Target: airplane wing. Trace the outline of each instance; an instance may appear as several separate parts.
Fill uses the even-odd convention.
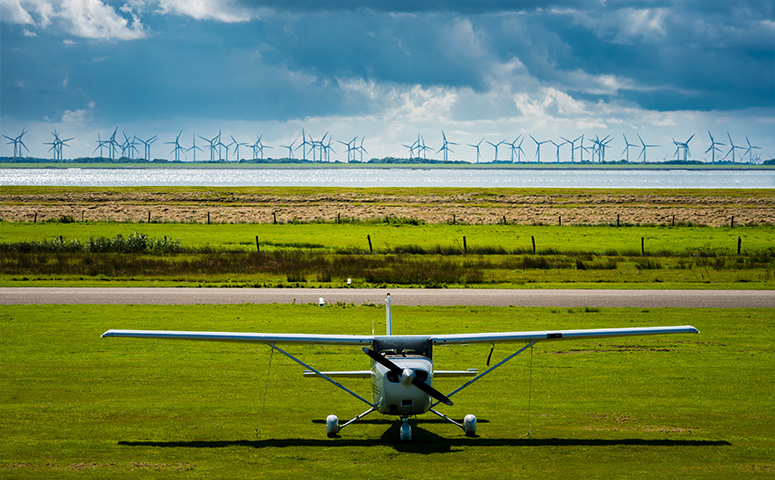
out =
[[[102,338],[111,337],[165,339],[236,342],[272,344],[314,344],[337,345],[372,345],[373,336],[367,335],[337,335],[315,334],[283,334],[259,333],[211,332],[179,331],[143,330],[109,330],[102,334]]]
[[[464,344],[487,343],[507,343],[567,340],[609,337],[688,333],[700,333],[694,326],[667,326],[663,327],[608,328],[599,329],[565,330],[554,330],[523,332],[505,332],[435,335],[431,336],[431,341],[435,344]]]

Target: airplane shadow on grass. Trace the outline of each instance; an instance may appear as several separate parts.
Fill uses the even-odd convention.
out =
[[[708,447],[731,446],[728,441],[660,439],[588,439],[554,438],[539,439],[526,437],[520,438],[487,438],[463,436],[454,430],[450,430],[452,437],[441,436],[424,429],[418,424],[425,423],[447,423],[442,420],[431,419],[412,423],[412,442],[400,442],[399,435],[401,422],[382,420],[363,421],[359,423],[390,424],[390,426],[379,439],[348,439],[345,435],[334,438],[306,438],[246,440],[198,441],[119,441],[118,446],[177,448],[215,448],[240,447],[262,448],[303,447],[368,447],[376,445],[389,445],[402,452],[426,454],[454,452],[460,447],[474,446],[481,447],[573,447],[577,446],[594,447],[627,446],[662,447]]]

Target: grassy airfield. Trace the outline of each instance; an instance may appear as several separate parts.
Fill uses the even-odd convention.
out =
[[[366,407],[322,381],[302,378],[300,366],[275,353],[270,359],[269,347],[254,345],[99,338],[107,328],[134,328],[329,333],[366,333],[384,330],[384,306],[337,305],[322,308],[310,305],[148,306],[65,305],[61,306],[7,306],[0,313],[0,347],[4,357],[0,374],[0,478],[386,478],[676,478],[771,478],[775,470],[774,345],[774,310],[489,308],[485,307],[401,307],[393,310],[396,334],[693,324],[701,334],[540,344],[453,398],[455,406],[442,409],[456,419],[473,412],[479,419],[479,438],[466,438],[460,430],[430,415],[412,420],[414,442],[399,443],[397,425],[376,413],[342,431],[340,438],[327,439],[322,421],[331,412],[346,420]],[[365,369],[369,362],[357,347],[291,347],[303,359],[322,369]],[[484,368],[489,346],[439,347],[434,351],[437,369]],[[447,393],[460,384],[457,379],[440,379],[434,385]],[[492,361],[503,358],[521,346],[497,346]],[[366,395],[366,381],[346,379],[345,384]]]

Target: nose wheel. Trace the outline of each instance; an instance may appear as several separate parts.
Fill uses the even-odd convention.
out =
[[[411,427],[408,423],[408,417],[404,417],[403,422],[400,428],[400,441],[404,442],[405,441],[411,441],[412,437],[411,431]]]

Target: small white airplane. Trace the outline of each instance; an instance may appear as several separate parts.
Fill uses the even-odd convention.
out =
[[[594,338],[685,333],[700,333],[693,326],[679,326],[509,332],[427,335],[393,335],[390,305],[390,293],[386,298],[387,324],[387,335],[343,335],[210,332],[137,330],[107,330],[101,337],[122,337],[260,343],[265,344],[306,368],[303,375],[324,379],[366,404],[368,410],[341,424],[336,415],[329,415],[326,420],[326,432],[329,437],[335,437],[343,428],[375,411],[387,415],[395,415],[401,417],[400,440],[411,440],[411,428],[407,421],[409,417],[430,412],[459,427],[469,436],[476,435],[477,421],[474,415],[465,415],[462,424],[433,408],[440,403],[452,406],[451,397],[534,345],[540,341],[562,341]],[[476,369],[456,371],[433,370],[432,349],[434,345],[475,344],[516,343],[527,342],[515,352],[481,373]],[[373,360],[370,370],[326,372],[317,370],[280,348],[277,344],[361,345],[363,352]],[[332,377],[371,378],[371,402],[336,381]],[[474,378],[446,395],[432,387],[434,377],[469,377]]]

